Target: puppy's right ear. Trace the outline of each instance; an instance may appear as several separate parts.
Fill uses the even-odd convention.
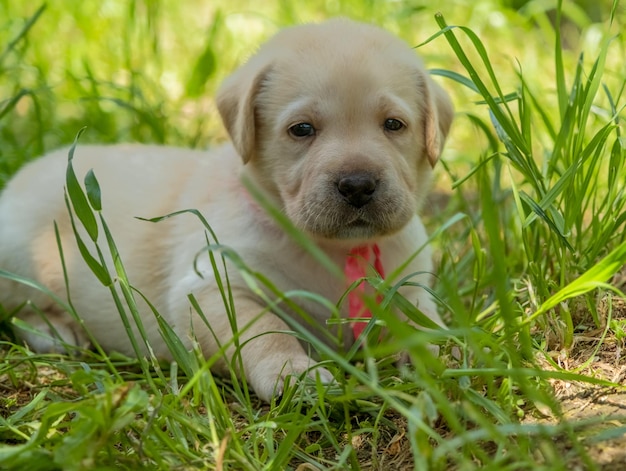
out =
[[[254,158],[256,153],[256,98],[271,67],[267,64],[256,64],[254,58],[234,73],[224,81],[217,94],[216,100],[219,113],[236,149],[245,163]]]

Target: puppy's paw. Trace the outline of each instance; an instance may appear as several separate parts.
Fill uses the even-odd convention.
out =
[[[304,354],[300,354],[291,358],[275,358],[258,364],[254,371],[248,372],[248,380],[254,390],[260,399],[270,403],[272,398],[281,396],[284,390],[286,381],[293,382],[298,380],[304,374],[314,380],[319,377],[320,381],[324,384],[329,384],[335,381],[332,374],[326,369],[317,365],[311,358]]]
[[[68,353],[78,348],[85,348],[89,346],[89,341],[83,329],[67,314],[51,313],[47,315],[45,320],[39,315],[31,313],[19,316],[25,324],[14,324],[14,329],[16,336],[29,346],[34,352],[41,353],[58,353],[63,354]]]
[[[403,351],[394,356],[396,360],[396,364],[399,366],[412,364],[412,360],[408,352]],[[428,344],[426,347],[432,356],[436,358],[440,357],[440,346],[432,344]]]

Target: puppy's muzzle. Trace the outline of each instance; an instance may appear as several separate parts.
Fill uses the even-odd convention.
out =
[[[353,173],[341,176],[336,182],[336,186],[338,191],[345,200],[352,206],[356,208],[360,208],[370,202],[374,195],[378,185],[378,181],[369,173],[361,172],[363,173]]]

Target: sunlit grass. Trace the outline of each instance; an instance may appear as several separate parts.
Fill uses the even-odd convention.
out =
[[[448,193],[443,208],[427,203],[427,219],[440,264],[436,291],[451,332],[407,332],[380,308],[376,311],[397,339],[390,344],[366,346],[369,359],[354,362],[350,355],[337,354],[293,324],[292,328],[312,343],[338,381],[330,389],[312,381],[287,388],[282,400],[263,406],[239,378],[214,379],[208,368],[216,360],[182,348],[163,322],[162,334],[177,361],[163,366],[154,358],[127,359],[89,351],[81,358],[35,355],[5,336],[0,374],[6,393],[0,400],[0,467],[12,469],[298,469],[385,469],[476,469],[567,469],[572,461],[594,470],[594,464],[576,435],[586,424],[558,420],[562,413],[548,383],[555,379],[610,385],[606,378],[586,376],[560,368],[551,353],[568,350],[581,324],[618,333],[621,324],[599,314],[599,301],[610,293],[620,299],[623,286],[610,281],[626,262],[624,102],[626,42],[619,34],[626,23],[624,8],[606,2],[599,21],[571,2],[565,2],[561,16],[531,1],[516,12],[495,1],[466,2],[447,1],[441,15],[421,3],[358,1],[326,2],[322,8],[295,2],[264,3],[253,7],[244,2],[87,2],[76,8],[53,4],[41,9],[26,2],[2,2],[0,10],[0,187],[26,160],[73,140],[80,128],[88,127],[78,143],[133,140],[204,147],[225,138],[211,97],[222,78],[277,29],[295,23],[341,15],[378,23],[414,43],[455,101],[458,117],[438,171],[436,187]],[[111,288],[121,314],[133,323],[135,292],[121,262],[97,258],[88,263]],[[78,223],[89,228],[99,216],[97,198],[68,181],[68,197]],[[404,348],[414,360],[414,368],[398,370],[389,355]],[[103,233],[84,243],[114,247],[115,234]],[[545,414],[553,418],[549,424],[534,424],[525,419]],[[441,344],[442,358],[434,358],[426,346],[431,342]],[[114,287],[104,274],[112,267],[121,281]],[[261,274],[247,273],[256,284],[268,283]],[[384,285],[385,301],[400,303]],[[0,310],[4,327],[10,314]]]

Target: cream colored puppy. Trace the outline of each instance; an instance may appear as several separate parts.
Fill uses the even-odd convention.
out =
[[[275,36],[224,83],[216,98],[219,110],[233,144],[208,152],[144,145],[78,146],[73,164],[80,179],[92,167],[102,187],[104,216],[117,243],[132,285],[145,294],[189,349],[195,337],[208,358],[234,337],[207,253],[204,228],[196,217],[186,213],[155,224],[140,220],[192,208],[200,210],[214,230],[221,244],[233,249],[251,269],[265,274],[282,292],[305,289],[338,303],[350,280],[338,279],[295,242],[263,211],[240,182],[243,174],[261,191],[343,271],[349,259],[379,251],[379,257],[367,261],[389,274],[408,259],[427,241],[425,231],[417,212],[429,188],[430,172],[440,153],[454,113],[448,97],[431,79],[412,49],[400,40],[375,27],[346,20],[334,20],[287,29]],[[88,330],[106,350],[134,354],[108,289],[100,284],[80,256],[66,210],[63,193],[68,150],[64,148],[25,166],[6,187],[0,199],[0,268],[38,281],[63,299],[67,292],[53,225],[57,222],[67,269],[72,302]],[[270,312],[233,266],[229,271],[245,377],[260,397],[266,400],[281,392],[286,375],[317,372],[325,382],[333,380],[329,372],[314,365],[305,348],[278,316]],[[84,345],[86,337],[83,331],[48,295],[0,277],[0,302],[9,311],[27,300],[45,313],[48,323],[27,306],[18,316],[49,335],[40,336],[24,331],[19,334],[37,351],[58,350],[62,344],[49,336],[57,335],[67,344]],[[170,358],[151,309],[137,296],[142,321],[152,348],[158,357]],[[323,339],[328,340],[330,309],[312,301],[299,303],[316,323],[296,319]],[[412,280],[427,284],[432,269],[429,250],[422,250],[400,274],[421,273]],[[416,287],[406,287],[402,293],[437,323],[441,323],[428,292]],[[215,371],[224,372],[237,352],[230,346]],[[190,306],[189,293],[196,297],[210,326]],[[344,329],[347,343],[354,341],[351,329]],[[348,317],[347,302],[341,311]]]

